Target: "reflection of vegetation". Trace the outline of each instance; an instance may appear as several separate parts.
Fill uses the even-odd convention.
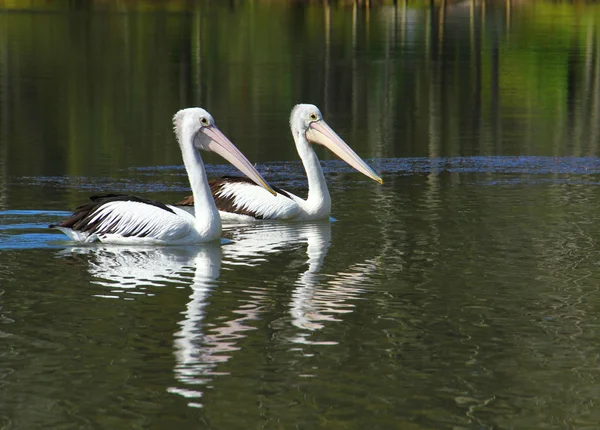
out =
[[[4,168],[15,174],[47,174],[60,172],[111,175],[118,169],[134,165],[180,164],[180,156],[170,131],[170,117],[178,108],[192,104],[206,106],[215,116],[220,126],[251,158],[260,161],[296,158],[287,127],[288,112],[297,101],[319,103],[330,122],[360,153],[378,156],[496,153],[589,154],[596,148],[598,116],[598,90],[599,5],[503,2],[447,2],[443,8],[436,2],[371,1],[369,9],[350,1],[293,3],[270,1],[190,4],[182,1],[154,2],[81,2],[2,1],[1,7],[22,11],[0,14],[0,98],[4,121],[10,124],[1,141],[12,161]],[[70,11],[66,13],[26,13],[26,9]],[[585,141],[573,148],[569,136],[578,136]]]

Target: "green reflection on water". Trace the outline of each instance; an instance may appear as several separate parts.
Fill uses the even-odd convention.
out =
[[[121,168],[137,165],[178,164],[181,158],[171,135],[170,117],[179,107],[201,104],[213,113],[222,129],[255,161],[289,160],[297,158],[287,128],[288,113],[295,102],[316,102],[333,125],[364,157],[409,155],[426,156],[484,154],[586,155],[595,152],[598,138],[598,25],[600,12],[598,5],[514,4],[508,9],[505,2],[477,2],[449,3],[443,8],[426,9],[418,2],[366,9],[341,3],[327,7],[311,4],[233,3],[225,6],[202,2],[194,7],[176,2],[133,4],[96,3],[82,10],[68,4],[15,2],[18,12],[7,9],[1,15],[1,99],[4,123],[1,144],[10,161],[3,167],[11,176],[59,173],[113,175]]]

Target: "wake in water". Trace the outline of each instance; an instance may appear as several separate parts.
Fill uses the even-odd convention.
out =
[[[0,250],[14,249],[57,248],[63,247],[65,242],[59,235],[51,232],[48,228],[48,223],[61,219],[70,214],[70,212],[60,211],[15,210],[0,211]]]

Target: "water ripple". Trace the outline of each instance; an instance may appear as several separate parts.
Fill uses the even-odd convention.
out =
[[[474,157],[451,157],[429,158],[385,158],[372,160],[372,164],[383,173],[430,173],[441,172],[464,173],[499,173],[522,174],[573,174],[588,175],[600,173],[600,158],[592,157],[555,157],[533,156],[476,156]]]
[[[600,159],[595,157],[555,157],[533,156],[474,156],[476,157],[400,158],[378,158],[366,160],[370,165],[382,175],[397,175],[453,173],[475,173],[537,175],[592,175],[600,173]],[[91,192],[107,192],[117,190],[124,193],[169,192],[189,192],[189,186],[183,165],[170,165],[166,166],[152,166],[132,167],[123,171],[135,173],[136,178],[113,178],[77,176],[27,176],[14,179],[14,185],[37,186],[44,185],[59,189],[63,188],[83,190]],[[259,164],[255,166],[271,182],[293,188],[304,188],[306,184],[305,172],[299,160]],[[368,181],[347,164],[338,159],[321,161],[324,173],[329,176],[356,174],[357,181]],[[226,175],[241,175],[230,164],[206,165],[208,177],[218,177]],[[157,174],[172,176],[168,181],[139,180],[142,177],[154,178]],[[502,181],[487,179],[492,184],[504,184],[508,179]],[[565,182],[565,179],[551,179],[556,182]],[[331,186],[337,187],[336,181],[332,181]],[[591,179],[586,179],[585,183],[590,183]]]

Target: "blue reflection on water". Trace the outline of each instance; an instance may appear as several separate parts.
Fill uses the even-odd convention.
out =
[[[600,173],[600,159],[595,157],[565,157],[517,156],[506,157],[484,156],[475,157],[405,158],[383,158],[366,160],[370,165],[385,178],[386,175],[403,175],[441,173],[477,173],[500,174],[540,175],[550,174],[591,175]],[[189,187],[183,166],[150,166],[132,167],[126,170],[133,172],[137,177],[128,178],[69,177],[65,176],[23,177],[17,180],[20,185],[44,185],[59,188],[77,189],[103,193],[117,190],[121,193],[164,192],[189,192]],[[257,168],[270,182],[284,187],[305,189],[306,185],[305,173],[299,161],[258,164]],[[325,175],[354,174],[357,182],[370,181],[341,160],[320,161]],[[227,175],[241,175],[230,164],[206,165],[208,175],[212,178]],[[158,173],[164,174],[169,172],[178,179],[169,183],[159,181],[141,181],[139,177],[150,177]],[[531,179],[523,178],[522,182],[539,182],[539,178]],[[486,178],[482,182],[490,185],[490,180]],[[331,181],[330,187],[336,187],[335,181]],[[557,184],[565,182],[561,179],[556,179]],[[586,178],[585,183],[593,183]]]
[[[0,212],[0,250],[19,249],[50,248],[58,248],[64,246],[65,242],[60,240],[65,237],[61,234],[51,233],[48,229],[48,224],[52,222],[70,215],[70,212],[60,211],[18,210],[5,210]],[[40,233],[39,230],[44,230],[44,233]]]
[[[378,159],[370,161],[375,168],[383,173],[399,173],[403,172],[418,173],[445,172],[462,173],[496,173],[529,174],[554,174],[558,173],[569,174],[595,174],[600,173],[600,159],[595,157],[557,157],[525,156],[499,157],[477,156],[475,157],[409,158]]]

